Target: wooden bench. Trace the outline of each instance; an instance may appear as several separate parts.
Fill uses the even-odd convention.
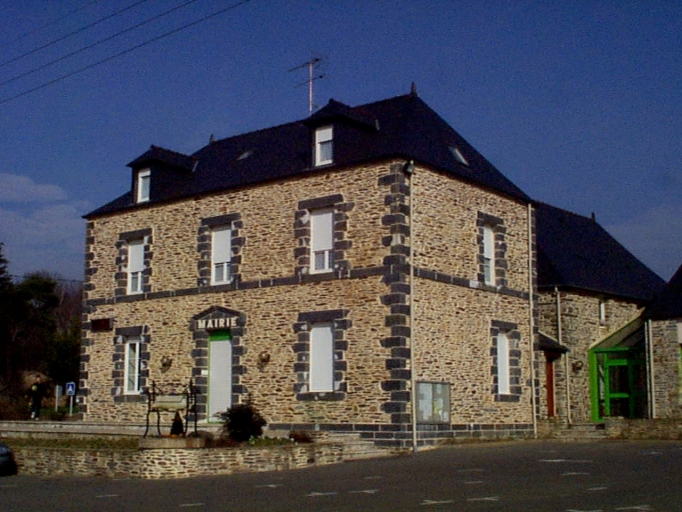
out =
[[[145,391],[148,399],[148,407],[146,419],[146,429],[143,437],[147,436],[150,425],[150,418],[151,414],[156,413],[157,420],[156,422],[158,436],[161,437],[160,422],[160,412],[179,412],[184,413],[183,426],[183,436],[187,435],[189,424],[189,415],[192,414],[194,419],[194,430],[195,436],[197,431],[196,398],[196,389],[191,379],[189,383],[181,393],[171,393],[167,394],[160,392],[154,381],[152,381],[152,386]]]

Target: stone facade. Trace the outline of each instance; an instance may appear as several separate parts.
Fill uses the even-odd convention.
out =
[[[279,181],[169,203],[141,205],[121,212],[89,218],[87,233],[84,332],[82,352],[81,413],[83,420],[142,423],[147,409],[143,394],[125,392],[121,346],[128,336],[139,336],[141,361],[139,383],[142,389],[153,381],[164,393],[181,392],[191,377],[198,387],[198,420],[211,421],[208,410],[208,343],[213,329],[230,325],[232,352],[232,404],[251,400],[274,429],[313,429],[360,433],[365,438],[396,446],[407,443],[411,435],[412,380],[447,383],[451,392],[448,424],[420,425],[420,443],[473,430],[525,435],[533,428],[532,393],[534,330],[534,275],[534,248],[532,211],[528,205],[420,166],[410,176],[404,172],[406,161],[395,161],[328,171],[313,172]],[[334,392],[311,392],[306,388],[309,375],[310,327],[318,321],[333,325]],[[323,274],[310,271],[310,210],[333,208],[333,269]],[[210,285],[210,227],[225,222],[232,225],[232,280],[216,286]],[[125,293],[126,239],[144,238],[144,293]],[[500,328],[509,332],[512,391],[505,397],[496,392],[497,365],[491,339]],[[481,283],[481,223],[495,225],[495,286]]]
[[[607,297],[577,290],[559,290],[558,292],[542,291],[539,295],[539,331],[562,343],[570,351],[553,362],[554,382],[555,386],[554,401],[557,418],[576,423],[590,422],[591,417],[589,361],[588,355],[591,348],[635,318],[642,312],[636,302],[614,297]],[[546,373],[543,368],[539,373],[542,402],[540,408],[541,417],[546,418],[548,414]],[[558,331],[559,316],[557,313],[557,301],[560,305],[561,334]],[[603,303],[603,318],[600,312],[600,303]],[[542,360],[541,367],[546,363]]]
[[[682,343],[682,322],[673,320],[650,320],[650,331],[655,372],[652,379],[653,383],[654,409],[655,418],[680,418],[682,414],[682,381],[680,355]]]

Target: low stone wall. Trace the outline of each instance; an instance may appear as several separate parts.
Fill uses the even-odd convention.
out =
[[[682,419],[635,419],[609,418],[604,420],[605,429],[609,438],[614,439],[645,440],[678,440],[682,439]]]
[[[340,443],[313,443],[289,446],[191,449],[91,450],[56,448],[22,447],[14,449],[20,473],[43,476],[95,476],[155,479],[183,478],[207,475],[225,475],[242,472],[277,471],[337,463],[344,461],[344,445]]]

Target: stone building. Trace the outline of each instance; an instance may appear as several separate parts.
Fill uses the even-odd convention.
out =
[[[353,108],[333,100],[308,119],[211,142],[190,156],[153,146],[128,165],[132,170],[130,191],[87,215],[84,335],[80,386],[81,416],[86,421],[143,423],[146,411],[144,391],[153,382],[166,393],[179,392],[192,378],[199,390],[197,416],[200,423],[209,425],[232,404],[252,401],[274,430],[306,429],[351,434],[393,446],[457,436],[532,434],[538,397],[533,393],[536,308],[534,209],[529,199],[414,93]]]
[[[648,358],[641,316],[644,307],[649,304],[662,289],[664,282],[607,233],[595,220],[542,203],[536,203],[538,262],[538,300],[540,348],[545,356],[538,358],[541,402],[540,418],[557,418],[569,423],[596,421],[609,416],[650,417],[649,380],[654,370]]]
[[[650,378],[651,418],[680,418],[682,414],[682,361],[681,357],[682,345],[682,265],[651,306],[647,308],[642,316],[644,333],[647,340],[650,340],[650,356],[654,369]]]

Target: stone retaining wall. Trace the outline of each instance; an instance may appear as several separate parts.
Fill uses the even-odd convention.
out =
[[[332,464],[344,461],[344,445],[340,443],[313,444],[271,447],[188,449],[116,450],[107,449],[93,450],[58,448],[24,447],[13,449],[19,468],[19,473],[41,476],[94,476],[154,479],[186,478],[207,475],[225,475],[243,472],[277,471]],[[389,455],[393,452],[384,450],[376,455]]]

